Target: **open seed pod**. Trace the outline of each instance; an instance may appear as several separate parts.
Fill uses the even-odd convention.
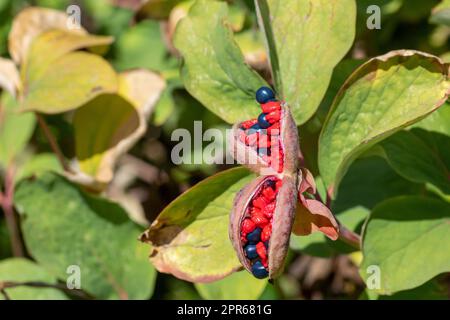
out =
[[[264,115],[267,117],[275,113],[275,121],[269,128],[262,128],[256,131],[253,128],[255,124],[258,125],[259,121],[255,119],[236,124],[233,127],[229,145],[231,146],[230,151],[233,157],[241,164],[246,166],[251,170],[257,173],[265,175],[277,175],[287,173],[295,175],[298,169],[299,145],[297,129],[289,108],[285,102],[271,101],[261,105],[263,112],[260,116]]]
[[[268,276],[273,279],[283,271],[284,262],[288,249],[290,236],[294,220],[297,200],[297,176],[293,177],[289,175],[278,177],[273,175],[259,177],[243,188],[236,196],[230,218],[229,236],[243,266],[257,278],[264,278]]]

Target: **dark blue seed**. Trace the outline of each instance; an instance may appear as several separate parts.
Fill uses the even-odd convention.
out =
[[[276,182],[273,180],[269,180],[267,181],[266,182],[266,186],[269,187],[273,188],[274,190],[276,187]]]
[[[252,273],[256,278],[261,279],[262,279],[268,276],[268,272],[266,269],[258,259],[252,266]]]
[[[261,128],[257,122],[256,124],[255,124],[248,129],[247,133],[248,135],[259,132],[261,129]]]
[[[245,253],[247,258],[251,260],[257,258],[258,256],[258,254],[256,250],[256,245],[247,245],[244,249]]]
[[[255,230],[247,234],[247,239],[249,242],[249,244],[255,244],[259,242],[260,240],[261,230],[262,232],[261,228],[256,228]]]
[[[260,156],[261,156],[265,155],[270,156],[270,148],[258,148],[258,151],[257,151]]]
[[[265,129],[269,128],[271,125],[266,119],[266,115],[265,113],[261,113],[258,117],[258,123],[260,127],[260,128]]]
[[[262,104],[266,103],[271,100],[275,98],[274,93],[271,88],[266,87],[262,87],[258,89],[256,93],[256,99],[258,103]]]

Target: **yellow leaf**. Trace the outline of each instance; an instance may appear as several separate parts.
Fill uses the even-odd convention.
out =
[[[63,12],[51,9],[34,7],[29,7],[20,12],[15,18],[12,25],[8,40],[8,45],[10,54],[16,64],[22,63],[26,57],[30,46],[33,40],[40,34],[45,31],[52,29],[64,29],[71,32],[79,34],[86,34],[87,32],[81,27],[77,29],[68,29],[67,25],[69,18],[67,14]]]
[[[117,77],[115,72],[109,64],[102,58],[93,54],[82,52],[72,52],[61,57],[52,63],[51,68],[48,68],[31,83],[27,84],[24,88],[24,99],[22,105],[22,110],[29,111],[36,111],[49,114],[60,113],[74,109],[84,104],[93,98],[103,93],[112,93],[117,91]]]

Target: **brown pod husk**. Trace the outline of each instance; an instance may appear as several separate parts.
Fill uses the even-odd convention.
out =
[[[269,240],[268,257],[268,264],[269,278],[275,278],[283,272],[285,258],[288,250],[291,231],[295,216],[295,211],[297,200],[297,176],[286,175],[280,179],[282,180],[282,185],[277,194],[275,210],[273,214],[272,227],[272,233]],[[250,261],[245,255],[241,238],[241,226],[242,222],[248,215],[247,209],[255,195],[261,190],[265,181],[274,176],[262,176],[257,178],[246,186],[236,195],[232,211],[230,217],[230,222],[229,235],[234,248],[242,265],[252,274]]]
[[[283,173],[288,172],[293,175],[297,174],[298,168],[298,160],[300,153],[299,144],[299,140],[296,126],[289,108],[287,104],[283,102],[281,105],[280,132],[280,144],[283,150]],[[247,167],[254,172],[261,173],[264,168],[264,175],[281,175],[273,168],[261,157],[257,153],[256,148],[248,146],[240,140],[239,135],[241,123],[237,123],[232,128],[232,132],[229,143],[230,147],[230,152],[237,162]]]

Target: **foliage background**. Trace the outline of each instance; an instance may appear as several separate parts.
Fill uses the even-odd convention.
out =
[[[14,258],[5,219],[0,214],[0,281],[53,283],[52,288],[38,288],[25,285],[7,289],[10,298],[55,299],[127,298],[132,299],[330,299],[384,299],[401,298],[446,299],[450,296],[449,260],[448,221],[450,212],[449,195],[449,162],[450,119],[447,104],[412,131],[402,131],[374,147],[352,164],[341,182],[333,210],[344,224],[355,230],[361,230],[364,221],[372,210],[370,229],[391,230],[383,240],[383,232],[376,233],[374,243],[389,243],[393,236],[404,233],[413,234],[420,228],[425,233],[439,220],[440,233],[433,233],[426,246],[412,249],[406,253],[410,269],[407,274],[412,278],[424,273],[422,281],[404,286],[406,280],[398,279],[397,287],[405,289],[374,293],[366,289],[358,267],[363,256],[341,243],[331,243],[318,233],[305,238],[293,237],[286,272],[273,286],[240,272],[208,285],[184,281],[167,274],[156,272],[147,260],[148,247],[136,243],[137,236],[178,196],[207,177],[230,167],[223,165],[174,165],[170,160],[170,153],[175,143],[169,138],[175,128],[184,128],[193,133],[193,121],[202,120],[204,130],[211,128],[227,129],[229,124],[188,93],[180,76],[181,57],[169,39],[173,22],[169,18],[170,10],[139,10],[138,1],[0,0],[0,56],[10,58],[7,39],[14,16],[29,5],[63,10],[75,3],[82,8],[82,25],[92,34],[115,37],[104,57],[119,72],[135,68],[144,68],[154,71],[164,79],[166,86],[149,119],[145,133],[117,163],[114,178],[105,191],[106,197],[121,204],[125,209],[82,192],[55,174],[44,174],[42,180],[23,180],[16,195],[16,209],[27,216],[21,219],[21,237],[25,242],[25,258]],[[316,113],[299,127],[301,142],[307,165],[315,175],[319,176],[318,151],[319,134],[332,101],[345,79],[367,59],[398,49],[413,49],[439,56],[445,61],[450,61],[449,21],[431,12],[440,1],[400,0],[358,0],[354,43],[334,70],[331,81]],[[236,39],[247,61],[267,80],[271,80],[261,34],[258,30],[253,0],[230,1],[231,17]],[[19,170],[16,179],[51,171],[61,172],[61,168],[41,127],[31,125],[28,144],[14,160]],[[45,114],[45,120],[67,160],[76,157],[76,135],[71,112],[59,114]],[[82,292],[76,293],[60,289],[66,277],[66,266],[75,260],[83,262]],[[378,4],[382,11],[381,30],[366,29],[367,5]],[[405,231],[405,224],[388,223],[391,216],[396,221],[401,220],[396,214],[409,211],[411,206],[425,210],[412,213],[418,217],[410,222],[410,231]],[[429,163],[434,156],[445,163],[431,163],[432,168],[410,167],[411,163]],[[406,247],[417,239],[396,239],[401,247]],[[396,268],[399,264],[387,261],[386,269]],[[440,266],[423,268],[426,260]],[[423,149],[412,152],[411,145],[421,145]],[[406,206],[397,196],[409,197]],[[443,170],[436,174],[433,169],[441,165]],[[2,166],[2,180],[6,179],[5,166]],[[237,181],[247,175],[242,174],[230,180]],[[431,197],[433,201],[425,201],[423,195]],[[61,210],[73,202],[71,209]],[[324,197],[324,187],[318,184]],[[433,213],[437,219],[428,220]],[[166,1],[174,4],[183,1]],[[183,3],[176,8],[183,10]],[[221,265],[229,262],[218,260]]]

